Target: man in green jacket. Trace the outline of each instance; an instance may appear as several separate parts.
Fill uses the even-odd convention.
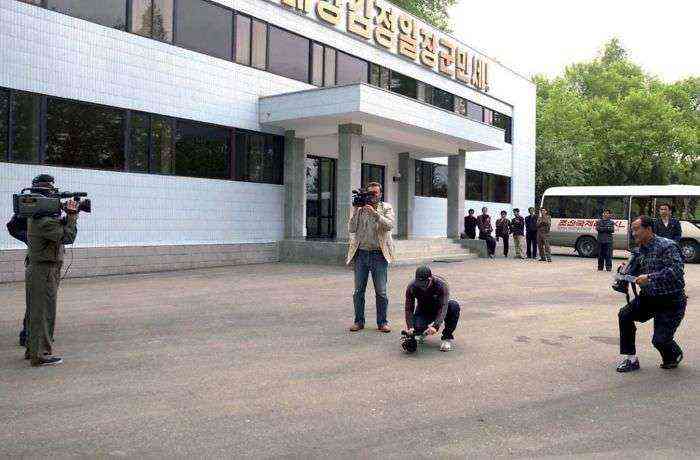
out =
[[[29,303],[28,337],[25,358],[30,360],[32,366],[42,366],[62,363],[62,358],[52,356],[53,333],[55,324],[57,293],[60,281],[60,275],[64,254],[64,245],[73,243],[77,234],[78,203],[70,199],[65,206],[66,216],[62,219],[60,213],[48,215],[36,214],[28,219],[27,235],[30,270],[28,281]],[[39,187],[43,185],[53,188],[51,175],[41,175],[37,179],[47,179],[37,181]]]

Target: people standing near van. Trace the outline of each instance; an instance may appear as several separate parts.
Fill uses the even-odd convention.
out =
[[[551,255],[550,242],[549,242],[551,226],[551,219],[546,208],[540,208],[540,215],[537,221],[537,235],[538,247],[540,254],[540,261],[552,262]]]
[[[522,249],[524,237],[525,227],[525,220],[520,214],[518,208],[513,209],[514,216],[510,223],[510,230],[513,236],[515,247],[516,253],[516,257],[520,259],[524,259]]]
[[[538,217],[535,211],[535,207],[529,207],[528,210],[529,215],[525,217],[526,243],[526,252],[527,258],[533,259],[537,259],[537,252],[538,248],[537,241],[537,221]]]
[[[479,230],[479,239],[485,241],[487,246],[487,250],[489,258],[494,258],[495,250],[496,246],[496,242],[492,235],[493,227],[490,216],[489,216],[487,207],[483,207],[481,215],[477,217],[477,226]]]
[[[653,230],[655,235],[675,241],[677,243],[681,240],[682,232],[680,222],[672,216],[670,205],[666,203],[662,203],[659,207],[659,218],[655,220]]]
[[[501,218],[496,221],[496,243],[500,237],[503,241],[503,253],[504,257],[508,257],[509,247],[510,222],[507,218],[507,212],[502,210],[500,214]]]
[[[474,209],[468,209],[468,215],[464,219],[464,226],[466,238],[471,239],[475,239],[476,237],[477,219],[474,215],[475,211]]]
[[[607,271],[612,271],[612,265],[613,239],[614,227],[614,223],[611,217],[612,213],[610,209],[605,209],[603,212],[602,218],[597,221],[596,225],[598,248],[598,270],[602,272],[604,264]]]

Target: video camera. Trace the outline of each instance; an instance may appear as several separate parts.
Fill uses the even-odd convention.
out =
[[[402,348],[405,352],[410,354],[416,352],[418,344],[417,336],[414,332],[409,332],[402,329],[401,334],[400,343]],[[425,333],[417,335],[425,338]]]
[[[78,203],[77,210],[89,213],[91,212],[91,201],[88,199],[80,199],[88,194],[84,192],[59,192],[53,190],[47,193],[47,188],[30,187],[24,189],[18,194],[13,194],[13,210],[16,215],[27,218],[32,217],[47,216],[60,214],[61,210],[66,210],[66,203],[60,200],[71,199]]]
[[[614,278],[614,284],[611,286],[613,290],[624,294],[629,297],[629,287],[631,284],[635,295],[637,294],[635,282],[640,269],[639,264],[639,254],[638,250],[633,250],[629,259],[626,265],[618,267],[617,272]]]
[[[352,205],[355,207],[361,207],[367,205],[372,205],[373,196],[372,192],[367,191],[360,189],[356,190],[352,190]]]

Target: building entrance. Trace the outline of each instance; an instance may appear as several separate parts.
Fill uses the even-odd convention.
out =
[[[306,186],[306,238],[323,239],[331,239],[336,236],[335,219],[336,198],[335,194],[336,184],[336,160],[331,158],[307,156],[305,162]]]

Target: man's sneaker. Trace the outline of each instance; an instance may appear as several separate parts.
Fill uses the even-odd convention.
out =
[[[675,361],[669,362],[665,362],[659,365],[663,369],[674,369],[678,367],[683,358],[683,353],[681,352],[678,356]]]
[[[416,340],[418,344],[423,344],[425,341],[425,335],[421,334],[417,334],[419,335],[415,335]]]
[[[31,359],[31,366],[35,367],[55,365],[63,363],[63,358],[58,357],[49,356],[51,357],[43,357],[36,359]]]
[[[450,340],[442,340],[440,348],[440,351],[445,352],[447,352],[451,350],[452,348],[452,341]]]
[[[625,373],[628,372],[636,371],[640,369],[639,361],[637,360],[633,361],[628,358],[624,358],[617,367],[617,372]]]

